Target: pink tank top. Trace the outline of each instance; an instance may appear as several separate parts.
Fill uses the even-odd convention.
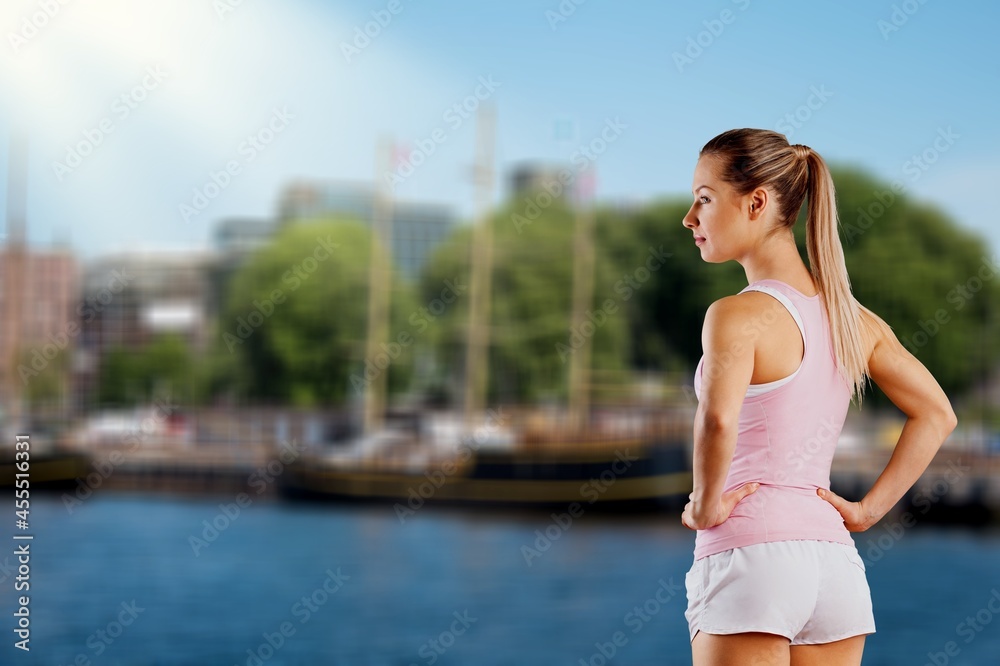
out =
[[[728,519],[719,525],[696,533],[694,556],[696,560],[728,549],[766,542],[801,539],[832,541],[850,545],[854,542],[839,513],[833,506],[816,494],[816,488],[829,489],[831,463],[850,403],[849,386],[838,374],[827,313],[820,293],[809,298],[782,281],[765,279],[750,284],[739,293],[752,290],[766,292],[783,303],[804,330],[804,357],[799,368],[790,380],[767,392],[745,397],[739,414],[737,443],[724,488],[726,492],[749,482],[760,482],[760,488],[737,504]],[[767,314],[762,314],[757,329],[748,321],[746,330],[766,334]],[[695,372],[694,389],[700,399],[703,356]]]

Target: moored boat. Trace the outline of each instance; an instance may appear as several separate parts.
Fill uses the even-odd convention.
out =
[[[557,437],[533,425],[530,415],[513,425],[492,423],[464,435],[456,420],[442,414],[429,414],[406,420],[418,427],[391,427],[321,452],[307,453],[288,467],[279,482],[281,491],[287,496],[346,501],[379,501],[397,504],[397,512],[415,511],[426,503],[535,508],[565,508],[573,503],[605,510],[654,510],[682,506],[691,488],[689,453],[683,427],[662,417],[641,415],[625,428],[609,426],[600,419],[586,431],[560,430]]]

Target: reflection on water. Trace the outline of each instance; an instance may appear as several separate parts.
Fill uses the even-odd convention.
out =
[[[241,508],[230,498],[200,500],[101,494],[68,513],[57,497],[37,497],[32,504],[34,535],[31,577],[32,651],[26,655],[5,641],[0,662],[34,664],[221,664],[469,665],[592,664],[630,664],[690,664],[683,581],[692,557],[694,536],[671,515],[659,517],[479,513],[425,508],[402,524],[389,506],[363,508],[259,501]],[[958,650],[949,663],[988,664],[1000,651],[1000,600],[1000,533],[919,526],[894,539],[890,549],[875,549],[881,528],[854,537],[867,563],[878,632],[867,640],[865,664],[925,664],[932,654]],[[9,556],[0,556],[0,572],[5,635],[11,636],[14,591]]]

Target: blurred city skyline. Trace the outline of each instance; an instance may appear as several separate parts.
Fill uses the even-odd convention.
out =
[[[521,161],[569,164],[578,148],[599,136],[609,121],[624,128],[597,160],[597,200],[643,202],[666,196],[685,196],[699,147],[718,132],[738,126],[769,127],[812,146],[832,163],[856,164],[886,183],[899,180],[913,198],[937,205],[959,224],[984,236],[995,251],[1000,245],[987,198],[979,196],[1000,173],[995,160],[1000,134],[992,130],[991,39],[985,34],[1000,9],[981,1],[957,8],[912,2],[844,6],[829,2],[783,8],[744,0],[674,8],[645,5],[631,14],[601,3],[511,3],[464,12],[445,3],[348,2],[334,9],[315,1],[275,5],[229,2],[160,6],[148,2],[47,5],[17,0],[0,9],[8,43],[0,58],[4,103],[0,111],[0,176],[6,180],[8,139],[14,128],[25,127],[31,138],[27,209],[29,246],[65,242],[84,260],[132,248],[210,248],[215,227],[228,217],[275,218],[283,190],[299,180],[372,183],[379,138],[393,137],[400,157],[424,153],[423,163],[399,181],[394,194],[404,200],[448,205],[463,223],[472,216],[475,105],[487,100],[497,108],[497,204],[510,193],[504,178]],[[824,26],[824,32],[800,30],[804,22]],[[855,212],[841,210],[842,221],[854,221]],[[0,188],[0,205],[6,207],[7,188]],[[913,160],[928,151],[934,163]]]

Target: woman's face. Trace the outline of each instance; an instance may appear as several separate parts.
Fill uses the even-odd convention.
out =
[[[694,202],[683,220],[684,226],[692,231],[704,261],[711,263],[720,263],[742,256],[750,240],[746,235],[748,229],[745,213],[740,207],[745,197],[738,197],[727,183],[717,176],[718,158],[712,155],[704,155],[699,160],[694,171],[693,190]]]

